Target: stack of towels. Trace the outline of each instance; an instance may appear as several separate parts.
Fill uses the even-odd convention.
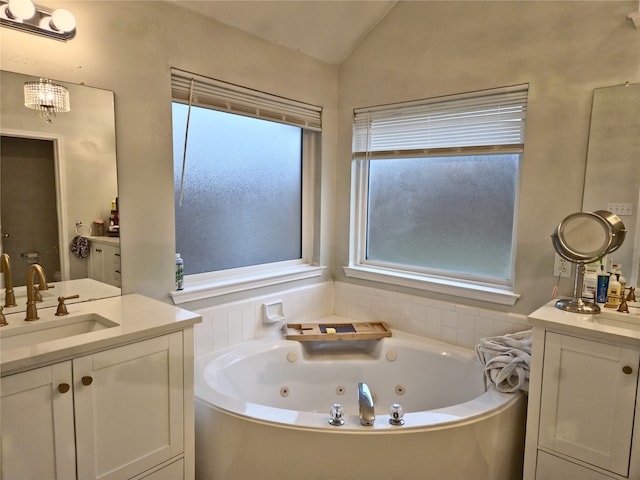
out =
[[[492,382],[499,392],[511,393],[521,390],[528,393],[532,338],[531,340],[532,329],[522,332],[481,339],[479,344],[475,348],[476,354],[484,368],[486,382]]]

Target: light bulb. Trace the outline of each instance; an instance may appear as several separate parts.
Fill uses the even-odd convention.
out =
[[[31,18],[35,15],[36,9],[31,0],[9,0],[6,10],[7,17],[14,20],[21,21],[26,20]]]
[[[51,19],[51,27],[55,30],[62,32],[70,32],[74,30],[76,26],[76,21],[74,15],[69,11],[65,9],[58,9],[53,12]]]

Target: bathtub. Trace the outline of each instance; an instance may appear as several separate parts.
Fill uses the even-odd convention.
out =
[[[505,394],[485,387],[481,367],[475,359],[473,351],[393,330],[393,337],[366,341],[303,342],[276,339],[254,340],[197,358],[195,374],[196,460],[196,478],[200,480],[294,480],[333,479],[506,480],[522,478],[526,400],[525,394]],[[357,382],[366,382],[374,396],[376,417],[373,426],[361,426],[359,418]],[[339,402],[344,408],[344,425],[334,426],[329,423],[331,406]],[[389,410],[392,404],[400,404],[404,412],[404,425],[391,425]]]

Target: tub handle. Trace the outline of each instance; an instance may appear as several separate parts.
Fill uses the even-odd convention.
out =
[[[399,426],[404,424],[404,420],[403,417],[404,413],[402,408],[400,404],[393,403],[390,409],[390,414],[389,423],[392,425]]]
[[[329,424],[336,426],[340,426],[344,424],[344,409],[340,403],[335,403],[331,406]]]

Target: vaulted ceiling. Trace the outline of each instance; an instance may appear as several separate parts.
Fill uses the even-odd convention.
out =
[[[395,5],[397,1],[369,0],[291,0],[287,1],[259,0],[231,0],[170,0],[184,7],[278,45],[295,50],[330,64],[340,64],[361,41]]]

